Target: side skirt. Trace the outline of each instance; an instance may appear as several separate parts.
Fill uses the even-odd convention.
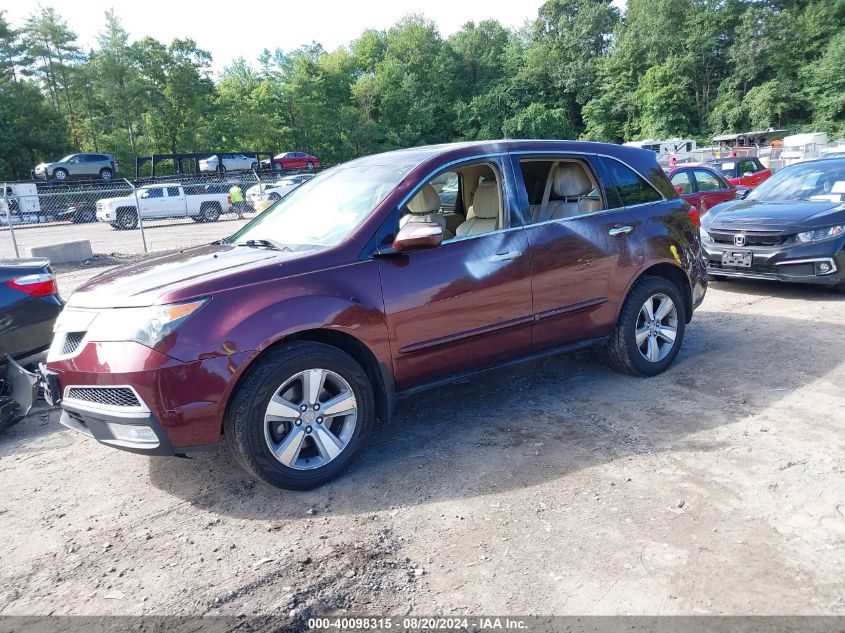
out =
[[[560,346],[550,348],[513,359],[451,375],[401,391],[396,394],[397,398],[405,398],[430,389],[450,384],[482,373],[523,363],[533,361],[567,352],[603,344],[608,341],[610,337],[596,337],[578,341]]]

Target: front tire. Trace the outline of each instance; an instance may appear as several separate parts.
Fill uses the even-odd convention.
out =
[[[685,307],[680,289],[672,282],[662,277],[646,276],[636,282],[629,293],[621,310],[619,321],[612,331],[608,346],[608,355],[611,366],[621,372],[637,376],[654,376],[663,372],[671,365],[682,345],[686,322]]]
[[[375,415],[373,388],[365,372],[355,360],[343,351],[323,343],[295,342],[277,347],[258,360],[242,379],[230,401],[224,423],[225,442],[245,470],[253,476],[277,487],[298,490],[310,489],[324,484],[338,476],[349,464],[363,444],[374,423]]]
[[[60,168],[55,170],[53,176],[55,180],[60,181],[65,181],[68,177],[68,172],[64,169]]]

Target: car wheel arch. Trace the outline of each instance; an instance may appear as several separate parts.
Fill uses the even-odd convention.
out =
[[[693,307],[692,290],[689,279],[685,271],[675,263],[669,261],[656,263],[642,269],[630,280],[623,296],[627,298],[635,284],[643,277],[647,276],[660,277],[664,278],[676,285],[681,291],[684,301],[685,322],[690,323],[693,313]],[[620,312],[624,303],[624,298],[619,305],[618,311]]]
[[[236,378],[228,389],[225,398],[227,410],[240,382],[248,373],[250,368],[277,348],[296,341],[322,343],[336,348],[348,354],[363,368],[372,383],[375,398],[377,419],[387,420],[392,414],[395,407],[396,393],[392,370],[379,360],[369,347],[357,337],[343,330],[326,328],[312,328],[285,333],[263,346],[242,365],[238,369]],[[221,433],[223,420],[225,414],[221,419]]]

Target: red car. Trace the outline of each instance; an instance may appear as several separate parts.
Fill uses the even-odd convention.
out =
[[[301,152],[284,152],[273,157],[273,166],[278,169],[289,170],[299,170],[303,169],[311,171],[320,167],[320,161],[312,155]],[[269,166],[269,161],[262,161],[263,166]]]
[[[719,171],[731,184],[753,190],[772,175],[772,171],[764,166],[757,157],[733,157],[729,158],[713,160],[705,163]]]
[[[338,475],[366,442],[377,418],[388,419],[398,398],[490,369],[592,345],[605,347],[611,366],[635,376],[653,376],[666,370],[676,357],[694,310],[704,298],[706,287],[696,216],[674,190],[650,151],[624,146],[564,141],[493,141],[414,148],[358,159],[313,177],[226,240],[138,262],[100,274],[72,295],[58,322],[45,373],[50,393],[62,394],[62,423],[110,446],[148,455],[177,455],[216,447],[222,438],[247,472],[275,486],[299,489],[317,486]],[[446,207],[435,186],[445,181],[458,187]]]
[[[725,180],[715,169],[703,165],[693,164],[685,164],[664,168],[672,185],[684,200],[698,209],[700,215],[705,214],[710,208],[727,201],[744,197],[747,193],[747,189],[739,188]]]

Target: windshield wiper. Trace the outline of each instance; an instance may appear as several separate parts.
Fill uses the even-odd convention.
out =
[[[274,240],[266,239],[250,239],[243,242],[235,243],[238,245],[243,245],[251,247],[270,248],[281,251],[292,252],[292,249]]]

